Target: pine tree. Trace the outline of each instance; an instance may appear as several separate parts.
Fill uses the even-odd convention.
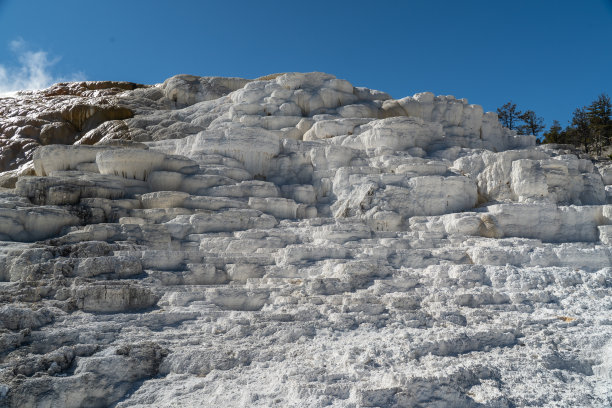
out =
[[[588,118],[594,146],[598,155],[601,155],[603,148],[610,145],[612,137],[612,104],[609,96],[605,94],[602,94],[586,108],[586,114]]]
[[[588,115],[586,110],[584,107],[575,109],[572,120],[572,127],[567,129],[570,136],[570,138],[576,146],[583,145],[586,153],[589,153],[589,147],[591,147],[592,139],[590,123]]]
[[[512,129],[516,129],[516,126],[522,114],[522,112],[517,109],[517,105],[510,101],[502,106],[501,108],[497,108],[497,112],[499,120],[503,126]]]
[[[545,128],[543,118],[537,116],[533,110],[527,110],[519,116],[519,119],[523,121],[524,124],[518,127],[519,134],[528,134],[536,136]]]
[[[552,143],[563,144],[568,143],[567,137],[567,133],[563,130],[560,123],[556,120],[554,120],[552,125],[548,131],[543,134],[544,138],[543,143]]]

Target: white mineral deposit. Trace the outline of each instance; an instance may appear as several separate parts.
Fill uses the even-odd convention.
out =
[[[178,75],[152,86],[120,82],[65,83],[0,100],[0,406],[15,407],[541,407],[612,407],[612,168],[567,145],[536,145],[536,137],[521,135],[501,126],[496,115],[464,100],[425,92],[396,100],[384,92],[358,87],[326,73],[282,73],[254,80]]]

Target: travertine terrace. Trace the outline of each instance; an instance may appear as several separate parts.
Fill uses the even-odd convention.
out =
[[[501,127],[496,116],[462,99],[423,93],[400,99],[321,73],[286,73],[253,80],[179,75],[153,86],[116,82],[66,83],[0,100],[0,398],[0,407],[321,407],[608,407],[612,402],[612,168],[564,145],[536,145],[536,139]]]

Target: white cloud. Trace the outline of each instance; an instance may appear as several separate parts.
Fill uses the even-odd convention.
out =
[[[68,77],[56,76],[52,73],[51,69],[61,58],[54,58],[50,59],[47,52],[43,51],[33,51],[29,50],[26,43],[23,39],[19,38],[10,42],[9,46],[11,50],[16,56],[18,66],[8,66],[0,63],[0,96],[9,96],[20,90],[28,90],[45,88],[57,82],[83,80],[83,73],[72,74]]]

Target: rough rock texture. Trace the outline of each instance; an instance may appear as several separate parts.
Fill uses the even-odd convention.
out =
[[[612,396],[612,167],[562,145],[536,146],[534,136],[520,136],[500,125],[496,116],[462,99],[423,93],[398,100],[323,73],[287,73],[252,80],[180,75],[154,86],[107,82],[64,84],[0,100],[0,182],[0,228],[0,406],[18,407],[325,406],[348,407],[426,407],[611,406]]]
[[[128,108],[120,104],[115,95],[126,90],[132,90],[143,86],[134,83],[105,81],[101,82],[60,83],[42,91],[24,91],[14,98],[0,98],[0,171],[5,172],[9,170],[14,171],[0,177],[0,187],[13,187],[17,176],[31,174],[31,166],[28,165],[36,148],[41,145],[64,144],[72,144],[79,141],[86,144],[92,144],[98,141],[90,130],[97,128],[100,124],[107,121],[118,122],[133,116],[133,112]]]

